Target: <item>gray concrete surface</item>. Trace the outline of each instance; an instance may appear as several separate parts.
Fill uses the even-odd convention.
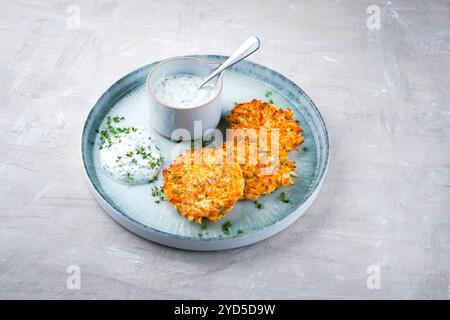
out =
[[[1,1],[0,19],[0,298],[81,298],[94,299],[117,298],[357,298],[428,298],[449,299],[450,292],[450,1],[444,1],[230,1],[25,1]],[[252,33],[262,38],[262,49],[251,58],[284,74],[301,86],[318,105],[327,123],[332,141],[332,159],[323,190],[308,212],[293,225],[273,238],[249,247],[224,252],[198,253],[170,249],[141,239],[115,223],[98,206],[89,191],[81,169],[79,140],[85,117],[100,94],[122,75],[152,61],[178,55],[204,53],[227,54]],[[81,289],[69,290],[66,284],[70,264],[81,268]],[[371,29],[373,20],[371,4],[380,9],[381,19],[380,28]],[[367,280],[381,275],[379,289],[368,289]],[[79,9],[81,22],[78,28],[76,17]]]

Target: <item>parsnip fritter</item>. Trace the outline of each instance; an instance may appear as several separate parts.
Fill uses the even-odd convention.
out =
[[[259,129],[257,128],[274,129],[279,130],[279,144],[281,148],[288,152],[295,148],[303,142],[304,138],[301,134],[303,131],[298,122],[294,121],[293,116],[293,111],[289,109],[285,110],[280,108],[273,104],[269,103],[265,103],[254,98],[252,101],[238,104],[234,107],[226,118],[229,124],[229,129],[250,128]]]
[[[295,169],[295,163],[289,160],[285,159],[272,166],[264,166],[260,164],[256,165],[241,165],[245,181],[245,186],[243,199],[257,200],[261,195],[269,194],[276,190],[277,188],[293,184],[291,174]],[[263,174],[262,170],[272,171],[272,174]]]
[[[244,187],[244,180],[241,168],[238,164],[234,163],[227,164],[225,157],[225,151],[221,148],[201,148],[187,151],[178,157],[168,168],[163,170],[164,182],[163,190],[166,198],[181,214],[189,219],[201,223],[204,217],[212,221],[216,221],[224,217],[225,215],[243,195]]]
[[[270,149],[270,145],[259,148],[259,143],[248,139],[242,141],[233,143],[233,140],[227,142],[224,147],[228,155],[228,159],[232,159],[235,163],[239,163],[242,170],[245,183],[244,193],[241,199],[247,199],[256,200],[262,195],[271,193],[279,187],[290,185],[293,183],[291,175],[295,169],[295,162],[288,160],[286,151],[281,150],[278,152],[274,152]]]

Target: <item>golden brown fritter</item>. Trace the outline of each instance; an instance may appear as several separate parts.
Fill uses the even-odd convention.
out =
[[[295,163],[286,159],[271,166],[253,165],[241,165],[245,181],[245,186],[243,199],[249,199],[254,200],[258,199],[261,195],[270,194],[278,188],[283,186],[292,185],[293,183],[291,176],[291,174],[295,169]],[[265,171],[273,173],[271,174],[262,173]]]
[[[224,148],[203,148],[187,151],[178,157],[168,168],[163,170],[164,182],[163,190],[166,198],[180,213],[191,221],[202,222],[202,218],[206,218],[212,221],[216,221],[224,217],[225,215],[243,195],[244,185],[244,180],[241,168],[237,163],[226,163]]]
[[[293,183],[291,176],[295,169],[295,163],[287,159],[287,155],[286,151],[272,152],[269,145],[265,145],[259,148],[259,143],[250,139],[245,139],[238,142],[231,140],[224,145],[228,158],[239,164],[242,170],[245,181],[245,186],[242,198],[256,200],[262,195],[271,193],[279,187],[290,185]]]
[[[295,148],[303,142],[304,138],[301,134],[303,131],[298,123],[293,118],[293,111],[289,109],[285,110],[278,107],[274,104],[269,103],[265,103],[259,100],[253,99],[252,101],[238,104],[234,107],[226,118],[229,124],[229,129],[250,128],[256,128],[275,129],[279,130],[279,136],[280,148],[281,148],[288,152]]]

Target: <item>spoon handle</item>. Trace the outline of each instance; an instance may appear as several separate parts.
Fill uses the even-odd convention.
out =
[[[252,36],[245,41],[230,57],[213,72],[201,83],[200,88],[209,81],[216,76],[229,67],[240,61],[259,49],[260,45],[260,40],[256,36]]]

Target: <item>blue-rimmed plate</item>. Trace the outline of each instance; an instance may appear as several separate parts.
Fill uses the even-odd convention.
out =
[[[316,197],[324,179],[329,159],[329,142],[325,124],[317,108],[307,95],[289,79],[270,69],[248,61],[242,61],[234,66],[225,74],[223,97],[223,115],[229,112],[236,102],[248,101],[254,98],[266,100],[265,92],[272,91],[271,99],[280,107],[291,108],[304,129],[305,143],[301,145],[298,151],[291,151],[289,158],[297,162],[297,172],[302,177],[295,180],[294,185],[280,189],[269,195],[260,198],[257,202],[262,204],[262,208],[256,208],[254,201],[239,201],[223,220],[213,223],[208,223],[206,229],[184,218],[167,202],[155,203],[151,193],[152,185],[162,185],[161,176],[155,183],[138,186],[127,186],[114,181],[104,174],[98,160],[97,131],[104,123],[107,116],[120,115],[125,117],[124,125],[146,128],[156,136],[166,160],[163,167],[168,166],[175,155],[190,147],[189,143],[175,143],[157,133],[150,127],[149,120],[152,115],[149,106],[149,100],[145,88],[145,80],[150,69],[159,62],[156,62],[129,73],[110,87],[95,104],[86,120],[82,136],[82,157],[89,184],[98,202],[111,217],[126,228],[147,239],[172,247],[194,250],[217,250],[233,248],[248,245],[272,236],[288,226],[304,213]],[[202,55],[196,57],[208,60],[222,62],[228,57],[221,56]],[[288,204],[280,200],[280,192],[285,192],[289,198]],[[223,225],[226,221],[230,221],[232,225],[224,230]]]

